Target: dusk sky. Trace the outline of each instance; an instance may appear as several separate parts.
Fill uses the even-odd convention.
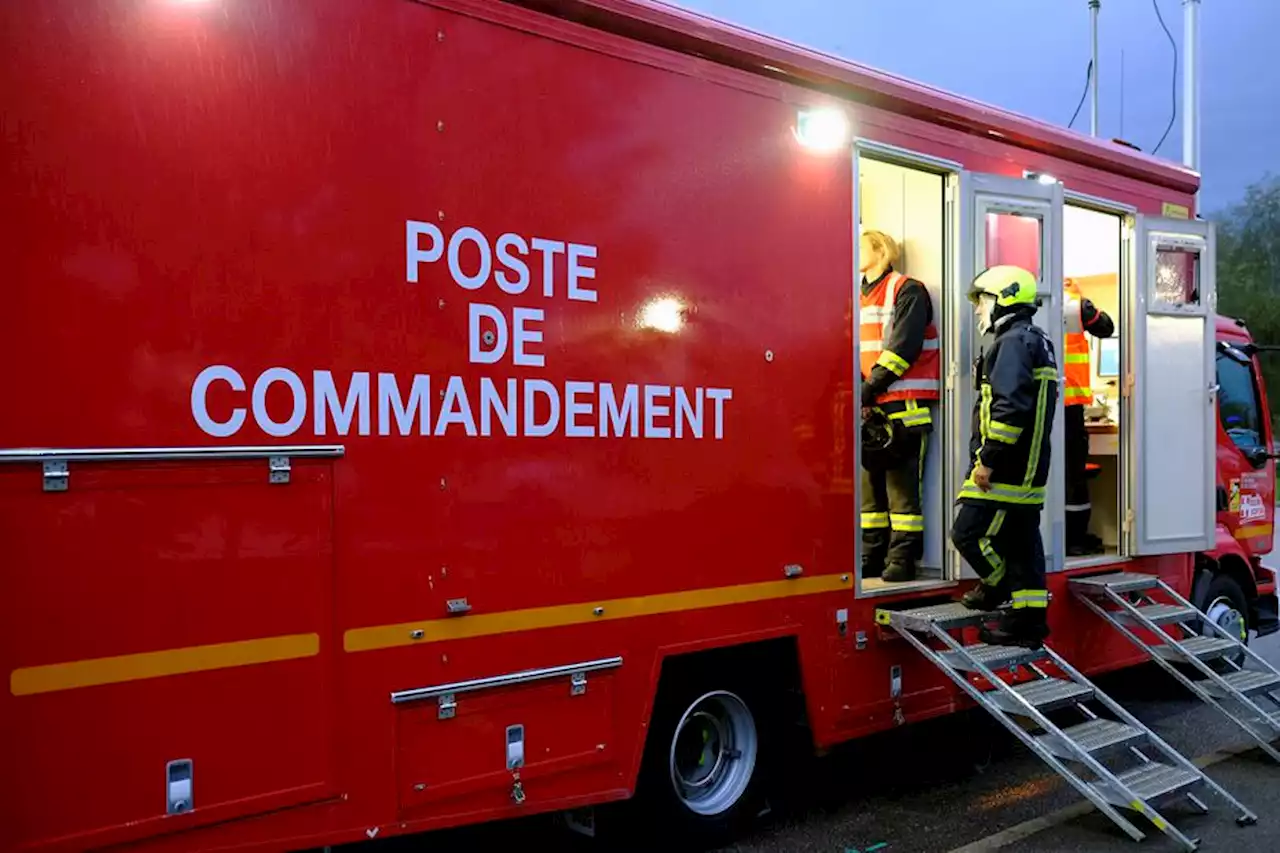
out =
[[[1090,52],[1088,0],[678,0],[678,5],[1060,125],[1067,125],[1084,89]],[[1208,214],[1240,199],[1246,186],[1270,172],[1280,174],[1280,0],[1203,0],[1201,7],[1202,206]],[[1149,153],[1160,138],[1170,118],[1174,53],[1149,0],[1102,0],[1100,24],[1100,136],[1125,138]],[[1178,117],[1160,149],[1159,156],[1181,161],[1181,80],[1183,13],[1181,0],[1157,0],[1164,20],[1178,47]],[[1089,106],[1087,100],[1073,127],[1089,132]],[[1124,60],[1123,128],[1121,124],[1121,52]]]

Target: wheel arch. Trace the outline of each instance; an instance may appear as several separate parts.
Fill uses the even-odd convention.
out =
[[[1223,574],[1232,578],[1241,588],[1245,595],[1248,608],[1246,615],[1251,623],[1256,617],[1255,604],[1258,592],[1255,580],[1248,561],[1237,545],[1236,549],[1220,549],[1210,553],[1198,555],[1191,593],[1191,600],[1198,608],[1202,605],[1204,595],[1215,574]]]
[[[715,690],[716,684],[750,678],[754,697],[763,697],[772,702],[779,719],[802,731],[810,750],[813,745],[809,727],[809,710],[803,688],[798,638],[794,634],[690,650],[659,651],[653,690],[643,717],[644,735],[639,741],[629,774],[629,788],[635,794],[644,759],[650,749],[655,711],[665,698],[693,684]]]

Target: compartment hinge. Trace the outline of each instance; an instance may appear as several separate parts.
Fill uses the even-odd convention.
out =
[[[43,491],[48,492],[57,492],[66,491],[69,486],[69,463],[64,460],[48,460],[43,463]]]
[[[288,484],[290,480],[291,466],[289,456],[271,456],[269,459],[269,483],[274,484]]]
[[[438,696],[438,719],[452,719],[456,714],[457,705],[454,693],[447,693]]]

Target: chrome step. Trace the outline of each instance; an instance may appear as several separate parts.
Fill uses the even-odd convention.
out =
[[[876,620],[879,624],[892,626],[897,629],[919,632],[928,632],[935,626],[947,630],[974,625],[979,625],[998,618],[998,613],[971,610],[959,602],[947,602],[920,608],[900,610],[876,609]]]
[[[1095,755],[1113,752],[1146,742],[1145,732],[1121,722],[1104,719],[1094,719],[1062,730],[1062,737],[1050,734],[1039,735],[1038,739],[1057,757],[1074,761],[1077,749]]]
[[[1194,608],[1171,604],[1148,604],[1137,607],[1138,617],[1125,610],[1114,611],[1117,617],[1131,624],[1135,623],[1145,626],[1144,621],[1156,626],[1174,623],[1186,622],[1203,614]]]
[[[1240,670],[1221,675],[1223,679],[1231,690],[1244,696],[1250,696],[1272,692],[1280,689],[1280,675],[1275,672],[1270,672],[1254,670]],[[1216,682],[1207,681],[1204,686],[1212,693],[1221,697],[1224,693]]]
[[[1042,649],[1031,650],[1019,647],[991,645],[981,643],[964,647],[963,652],[940,652],[940,657],[955,669],[967,672],[981,672],[979,664],[993,671],[1003,670],[1013,666],[1031,663],[1045,658],[1048,654]]]
[[[1074,682],[1055,678],[1044,678],[1013,686],[1011,690],[1037,710],[1043,713],[1087,701],[1093,698],[1094,692],[1091,687]],[[997,688],[988,693],[993,703],[1007,713],[1018,714],[1026,714],[1026,707],[1001,689]]]
[[[964,645],[952,629],[984,622],[997,614],[968,611],[958,602],[905,610],[876,610],[876,622],[887,625],[941,671],[957,689],[982,708],[1133,840],[1142,840],[1146,835],[1123,810],[1137,811],[1188,853],[1196,851],[1199,844],[1163,817],[1148,797],[1160,797],[1199,784],[1238,810],[1237,822],[1243,825],[1256,822],[1257,816],[1106,694],[1048,645],[1036,651],[983,644]],[[1142,574],[1092,582],[1107,602],[1122,609],[1129,603],[1103,584],[1113,582],[1145,589],[1153,584],[1168,592],[1158,580]],[[995,672],[1025,662],[1038,677],[1012,685],[995,677]],[[1077,590],[1079,601],[1119,627],[1115,612]],[[1108,766],[1126,759],[1141,758],[1145,764],[1125,770]],[[1061,708],[1063,717],[1075,712],[1076,720],[1064,728],[1057,715],[1048,713]],[[971,674],[985,670],[993,674],[989,680],[974,679]],[[1086,702],[1100,707],[1107,718],[1103,719]],[[1044,677],[1044,671],[1056,673],[1057,677]],[[1121,626],[1137,643],[1136,635]],[[1142,619],[1154,632],[1160,630]],[[1032,662],[1044,659],[1043,667]]]
[[[1153,588],[1160,583],[1159,578],[1148,574],[1125,572],[1118,572],[1070,579],[1069,583],[1074,588],[1087,594],[1103,594],[1109,589],[1118,592],[1138,591]]]
[[[1192,657],[1206,661],[1221,657],[1231,652],[1238,645],[1235,641],[1219,637],[1205,636],[1193,636],[1178,641],[1182,648],[1181,650],[1168,643],[1151,647],[1153,652],[1166,660],[1180,662]]]
[[[1131,791],[1139,800],[1152,801],[1172,795],[1185,792],[1201,783],[1203,776],[1190,770],[1154,762],[1149,762],[1116,775],[1117,780]],[[1132,807],[1132,800],[1120,790],[1113,789],[1110,785],[1104,784],[1099,786],[1112,804],[1124,807]]]
[[[1280,764],[1280,745],[1273,743],[1280,728],[1273,722],[1274,704],[1280,704],[1280,671],[1235,637],[1210,621],[1208,616],[1157,576],[1132,572],[1119,575],[1069,580],[1069,584],[1079,603],[1103,619],[1193,694],[1238,726],[1273,760]],[[1207,662],[1216,659],[1243,662],[1249,668],[1225,673],[1215,672]],[[1161,629],[1161,625],[1190,622],[1181,629]],[[1175,639],[1171,634],[1187,633],[1186,639]],[[1196,679],[1186,670],[1193,668],[1200,677]]]

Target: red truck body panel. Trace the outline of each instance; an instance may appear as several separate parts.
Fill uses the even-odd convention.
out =
[[[1159,213],[1164,202],[1191,206],[1197,178],[1173,165],[651,3],[339,2],[55,0],[5,4],[0,39],[14,73],[6,96],[3,195],[9,200],[10,290],[0,329],[11,374],[0,448],[343,445],[341,458],[294,459],[288,484],[271,485],[265,461],[77,462],[66,494],[42,493],[40,466],[0,466],[0,665],[10,678],[0,697],[0,747],[16,785],[0,807],[0,848],[75,849],[121,844],[149,850],[301,847],[622,799],[633,790],[661,665],[670,654],[775,638],[795,644],[813,739],[821,747],[894,725],[886,669],[902,665],[908,721],[954,711],[961,695],[908,646],[876,631],[872,602],[852,597],[856,499],[839,392],[854,380],[847,325],[853,277],[851,160],[802,153],[791,134],[797,105],[847,99],[863,136],[999,174],[1051,171],[1073,189]],[[439,720],[436,701],[391,703],[394,691],[615,657],[574,696],[564,681],[533,682],[460,697],[456,719]],[[1095,618],[1070,599],[1058,574],[1051,616],[1057,650],[1088,671],[1129,665],[1140,657],[1118,633],[1073,628]],[[526,805],[514,805],[500,744],[512,719],[527,729]],[[165,815],[165,764],[193,760],[196,810]],[[1192,554],[1140,562],[1188,592]],[[649,308],[679,301],[678,333],[644,320]],[[836,610],[849,609],[848,631],[871,636],[865,652],[837,631]],[[465,598],[470,612],[451,617],[448,602]]]
[[[1275,488],[1275,460],[1268,460],[1261,469],[1254,468],[1228,434],[1220,417],[1217,425],[1216,464],[1219,488],[1227,495],[1227,506],[1219,512],[1219,546],[1214,556],[1232,554],[1248,566],[1272,550],[1276,499]],[[1219,317],[1217,321],[1217,339],[1240,347],[1252,343],[1252,338],[1245,326],[1232,318]],[[1269,404],[1264,383],[1258,382],[1256,390],[1264,435],[1272,435]],[[1262,377],[1259,355],[1253,355],[1254,376]]]

